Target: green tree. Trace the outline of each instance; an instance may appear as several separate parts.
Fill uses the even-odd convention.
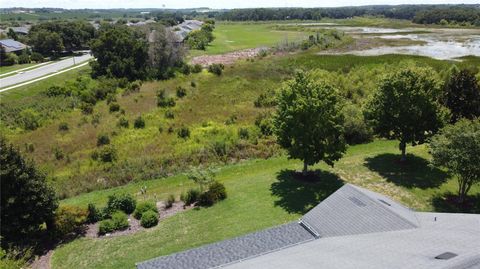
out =
[[[480,85],[476,78],[474,73],[466,69],[460,70],[453,68],[450,73],[450,75],[445,84],[442,100],[443,104],[450,109],[452,115],[451,122],[455,122],[462,118],[472,119],[476,117],[480,117]]]
[[[14,30],[11,28],[10,27],[7,33],[7,37],[14,40],[18,40],[18,37]]]
[[[204,191],[212,182],[214,182],[215,177],[215,173],[210,169],[202,170],[195,168],[188,174],[188,178],[196,183],[199,187],[201,192],[205,192]]]
[[[64,50],[64,46],[61,38],[59,34],[54,32],[50,32],[42,29],[30,35],[29,44],[33,45],[33,50],[42,54],[43,55],[56,55]]]
[[[386,76],[380,83],[378,90],[368,104],[365,113],[366,119],[370,121],[376,133],[383,137],[396,139],[400,141],[399,148],[402,153],[401,161],[406,161],[406,146],[408,142],[414,145],[424,143],[426,139],[439,130],[443,125],[446,113],[437,101],[440,91],[440,85],[435,72],[431,68],[409,67],[405,67]]]
[[[344,138],[344,118],[341,107],[339,98],[334,88],[328,84],[315,81],[309,73],[298,72],[293,80],[288,81],[286,85],[279,93],[277,104],[277,112],[274,118],[275,132],[279,144],[287,150],[290,158],[300,159],[304,162],[303,174],[306,175],[308,170],[308,166],[323,161],[332,166],[334,162],[341,158],[346,149],[346,144]]]
[[[1,204],[1,224],[2,246],[5,247],[10,243],[14,243],[30,239],[39,231],[42,224],[47,223],[47,230],[52,228],[55,211],[58,205],[54,191],[47,185],[45,175],[37,170],[33,163],[27,161],[21,156],[20,152],[7,142],[4,138],[0,138],[0,168],[1,194],[0,198]]]
[[[458,184],[459,203],[463,203],[467,194],[473,185],[480,182],[480,120],[476,119],[472,121],[464,119],[460,119],[456,124],[447,126],[441,130],[439,134],[433,137],[430,144],[430,148],[433,159],[433,165],[442,166],[448,168],[449,172],[457,176]]]
[[[100,31],[99,36],[92,41],[91,48],[93,54],[97,60],[91,62],[93,77],[104,76],[118,78],[126,78],[132,81],[137,79],[141,79],[145,78],[147,74],[148,52],[148,46],[145,37],[124,25],[109,25]]]

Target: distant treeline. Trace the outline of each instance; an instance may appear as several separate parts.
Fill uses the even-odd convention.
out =
[[[402,5],[398,6],[370,6],[350,7],[328,8],[263,8],[241,9],[234,9],[223,12],[209,13],[219,20],[242,21],[257,21],[280,20],[319,20],[323,18],[344,19],[359,16],[382,16],[387,18],[413,20],[419,23],[439,23],[443,19],[448,21],[476,23],[478,20],[480,12],[480,5]]]

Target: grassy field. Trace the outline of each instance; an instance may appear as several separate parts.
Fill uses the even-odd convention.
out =
[[[209,243],[295,220],[345,183],[352,183],[387,195],[417,210],[444,210],[441,199],[437,197],[447,192],[456,192],[456,181],[449,178],[445,172],[429,166],[429,156],[425,146],[409,147],[407,151],[409,160],[407,164],[398,164],[399,155],[397,141],[376,141],[368,144],[349,147],[346,155],[332,168],[322,164],[316,166],[319,183],[304,183],[292,178],[292,172],[301,168],[301,162],[280,157],[264,160],[252,160],[219,168],[217,178],[227,186],[228,198],[212,207],[187,211],[162,221],[157,227],[133,235],[104,239],[78,239],[55,250],[53,257],[53,268],[133,268],[136,262]],[[101,205],[105,203],[108,195],[117,192],[127,192],[136,196],[139,200],[143,199],[139,193],[142,186],[147,186],[148,200],[155,196],[159,199],[164,199],[170,194],[178,195],[193,185],[183,174],[171,177],[136,183],[117,188],[82,195],[60,202],[64,204],[83,206],[90,202]],[[477,184],[472,190],[472,194],[480,194],[480,188]]]
[[[337,56],[314,55],[311,51],[280,57],[272,56],[252,62],[242,61],[231,67],[227,67],[222,77],[205,72],[188,76],[180,75],[176,79],[144,83],[140,92],[128,95],[117,94],[117,100],[125,114],[109,113],[109,106],[104,102],[97,103],[93,115],[83,115],[78,109],[72,110],[65,107],[66,99],[51,99],[40,93],[50,85],[70,85],[80,77],[88,77],[88,67],[62,74],[31,85],[19,88],[2,94],[1,106],[4,125],[15,119],[22,109],[31,106],[44,117],[42,127],[34,131],[26,132],[19,128],[1,127],[8,138],[22,149],[29,143],[33,144],[35,152],[25,153],[52,177],[51,181],[62,197],[102,188],[122,185],[131,181],[155,178],[186,170],[188,166],[209,163],[222,163],[244,159],[273,156],[277,151],[271,139],[259,137],[258,130],[254,124],[256,118],[269,109],[257,108],[252,104],[261,93],[276,89],[299,68],[309,70],[318,68],[332,73],[334,80],[342,95],[359,103],[372,92],[376,81],[386,70],[390,70],[404,60],[415,60],[418,64],[429,65],[440,71],[450,66],[451,62],[434,60],[429,58],[397,55],[388,55],[376,57],[364,57],[347,55]],[[109,134],[112,145],[117,149],[118,161],[112,164],[105,164],[91,160],[90,155],[97,149],[96,137],[104,133]],[[175,114],[173,119],[165,117],[167,109],[156,106],[156,91],[163,88],[173,97],[177,86],[187,88],[187,96],[177,100],[177,104],[171,111]],[[127,117],[132,127],[134,119],[141,115],[146,120],[146,129],[120,128],[116,125],[121,116]],[[186,140],[178,137],[176,131],[181,127],[189,127],[192,136]],[[238,128],[248,128],[252,139],[243,140],[238,137]],[[69,123],[68,132],[59,132],[58,127],[61,122]],[[463,66],[480,62],[477,56],[462,62]],[[225,145],[222,156],[218,154],[217,145]],[[58,150],[65,156],[60,159],[55,158]],[[233,118],[231,124],[224,124]],[[193,81],[196,87],[190,86]]]
[[[272,28],[276,23],[238,23],[218,22],[214,32],[215,40],[209,45],[205,51],[201,51],[195,50],[191,51],[191,56],[195,56],[205,54],[221,54],[244,49],[260,47],[264,46],[269,47],[282,43],[302,40],[308,37],[308,33],[295,31],[277,31]]]

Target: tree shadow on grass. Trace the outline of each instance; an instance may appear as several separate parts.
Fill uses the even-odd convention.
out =
[[[279,206],[290,213],[304,214],[338,189],[343,186],[343,182],[337,175],[327,171],[319,170],[310,173],[307,177],[303,177],[300,173],[293,170],[281,170],[277,176],[277,181],[272,184],[270,188],[272,194],[280,199],[274,202],[275,206]]]
[[[480,193],[473,195],[469,195],[465,198],[465,202],[460,204],[458,202],[458,196],[452,193],[447,193],[439,195],[432,198],[432,205],[434,208],[435,212],[458,213],[469,213],[480,214]]]
[[[400,156],[395,154],[381,154],[374,157],[366,159],[366,167],[373,171],[377,172],[388,181],[393,182],[394,184],[408,188],[417,188],[424,189],[438,187],[448,180],[448,174],[440,169],[430,166],[428,161],[426,159],[410,154],[407,155],[407,159],[405,163],[400,162]]]

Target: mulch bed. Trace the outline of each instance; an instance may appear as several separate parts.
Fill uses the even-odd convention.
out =
[[[86,231],[85,236],[88,238],[106,238],[126,235],[133,234],[140,231],[145,230],[140,224],[140,220],[135,219],[132,214],[128,216],[128,220],[130,225],[126,230],[112,232],[105,235],[99,236],[98,231],[99,222],[92,224],[88,225]],[[184,206],[184,202],[175,202],[169,209],[165,208],[164,202],[157,202],[157,207],[159,214],[159,222],[180,212],[193,208],[193,206]]]

